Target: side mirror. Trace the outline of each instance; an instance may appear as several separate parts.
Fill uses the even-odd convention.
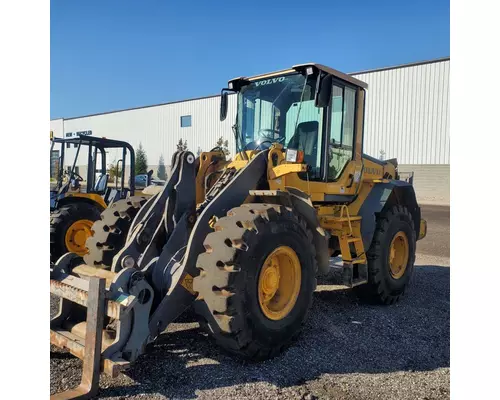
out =
[[[228,93],[223,91],[222,93],[221,91],[220,113],[220,121],[224,121],[225,120],[227,116],[228,106]]]
[[[315,106],[319,108],[323,108],[329,106],[332,90],[332,75],[318,75],[316,88],[315,101]]]

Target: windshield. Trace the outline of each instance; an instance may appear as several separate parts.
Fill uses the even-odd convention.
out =
[[[286,148],[292,148],[304,151],[304,162],[308,164],[312,175],[319,174],[322,135],[323,109],[315,107],[314,99],[316,79],[311,76],[307,77],[298,73],[294,73],[286,75],[273,77],[252,82],[242,88],[238,95],[238,108],[237,129],[242,144],[245,149],[263,148],[269,147],[272,143],[280,143]]]

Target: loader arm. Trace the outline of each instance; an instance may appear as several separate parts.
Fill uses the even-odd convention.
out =
[[[51,270],[51,293],[61,297],[59,314],[51,320],[51,343],[57,346],[70,349],[73,354],[85,360],[86,354],[100,354],[99,362],[94,358],[84,361],[84,379],[78,390],[59,394],[57,398],[86,398],[94,393],[98,384],[98,373],[102,370],[113,376],[144,352],[146,344],[152,341],[195,300],[196,294],[192,288],[192,278],[200,273],[196,266],[197,256],[204,251],[203,243],[208,233],[212,230],[210,222],[215,218],[223,217],[227,211],[243,202],[266,174],[268,150],[256,154],[245,167],[240,169],[227,168],[207,194],[204,201],[196,207],[195,172],[195,159],[191,152],[178,152],[174,154],[172,173],[163,190],[151,198],[141,209],[132,223],[125,246],[114,257],[111,272],[83,264],[81,258],[69,253],[58,260]],[[113,322],[114,330],[111,337],[108,329]],[[105,290],[92,288],[105,285]]]

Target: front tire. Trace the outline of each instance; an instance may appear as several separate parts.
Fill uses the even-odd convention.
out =
[[[147,198],[140,196],[133,196],[126,199],[122,199],[112,203],[106,210],[104,210],[92,227],[93,236],[89,237],[86,244],[89,252],[84,256],[85,263],[98,268],[109,269],[112,264],[114,256],[123,248],[132,222],[142,206],[146,203]]]
[[[360,297],[372,303],[385,304],[394,304],[404,295],[410,283],[414,270],[416,246],[416,234],[412,217],[410,213],[406,207],[398,205],[391,208],[378,216],[376,229],[372,243],[367,253],[368,265],[368,283],[354,288]]]
[[[64,205],[51,212],[50,225],[50,247],[51,261],[55,263],[64,253],[72,252],[81,256],[87,253],[86,241],[91,235],[91,229],[94,222],[99,219],[101,210],[98,206],[82,202]]]
[[[204,244],[207,251],[198,257],[197,264],[201,274],[194,278],[193,287],[200,294],[194,308],[201,317],[201,325],[225,350],[247,359],[260,360],[274,357],[286,348],[297,336],[308,313],[316,285],[317,266],[312,237],[304,222],[285,207],[277,205],[255,204],[245,204],[228,212],[227,216],[218,220],[214,227],[215,231],[207,235]]]

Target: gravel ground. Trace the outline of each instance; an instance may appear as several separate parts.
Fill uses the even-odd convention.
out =
[[[419,254],[412,287],[406,297],[395,306],[370,306],[360,303],[351,291],[332,285],[327,279],[319,281],[311,313],[299,340],[280,357],[259,364],[246,364],[225,354],[202,333],[189,314],[170,326],[167,330],[130,369],[114,380],[102,374],[99,397],[103,399],[164,399],[169,398],[266,399],[271,398],[294,399],[449,399],[450,320],[449,303],[450,272],[448,259]],[[79,384],[81,362],[67,353],[51,347],[51,394]]]

